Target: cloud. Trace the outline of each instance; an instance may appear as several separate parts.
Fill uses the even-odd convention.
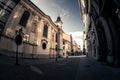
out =
[[[67,34],[72,34],[73,38],[78,39],[82,39],[83,35],[83,31],[77,31],[75,32],[70,32]]]
[[[61,5],[54,2],[52,4],[51,2],[51,7],[52,11],[62,18],[68,17],[70,14],[70,13],[68,9],[61,6]],[[60,3],[63,3],[65,1],[60,0]]]
[[[59,2],[59,3],[63,4],[64,2],[64,0],[58,0]]]
[[[61,9],[61,11],[60,15],[62,18],[69,17],[70,13],[69,15],[69,10],[67,9]]]

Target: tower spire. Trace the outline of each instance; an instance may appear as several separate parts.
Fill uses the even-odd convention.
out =
[[[63,21],[62,23],[61,18],[62,17],[58,16],[56,21],[55,22],[55,23],[58,27],[62,29],[62,27]]]

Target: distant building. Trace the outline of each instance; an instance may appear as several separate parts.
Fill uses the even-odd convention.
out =
[[[75,53],[79,51],[79,47],[75,40],[73,40],[73,52]]]
[[[72,49],[71,47],[71,43],[72,39],[71,41],[71,35],[69,35],[65,33],[63,33],[63,54],[65,57],[68,56],[69,52],[70,54]]]
[[[80,52],[80,47],[76,42],[76,41],[72,39],[72,35],[69,35],[65,33],[63,33],[63,53],[64,57],[68,56],[69,53],[69,55],[74,54],[72,55],[76,54],[77,51],[77,53]]]

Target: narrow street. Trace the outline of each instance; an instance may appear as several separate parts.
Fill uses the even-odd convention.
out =
[[[0,58],[1,59],[0,62],[0,80],[33,80],[119,80],[120,78],[119,73],[120,75],[120,69],[118,68],[114,68],[110,67],[103,63],[98,62],[91,58],[87,57],[86,57],[83,55],[78,57],[70,57],[67,59],[60,59],[56,62],[54,59],[50,59],[32,60],[33,59],[29,60],[29,59],[20,60],[20,65],[18,66],[17,67],[14,63],[14,58]],[[1,57],[3,57],[4,56],[0,56]],[[4,60],[4,64],[3,62]],[[8,60],[10,61],[7,61]]]
[[[120,80],[120,0],[0,0],[0,80]]]

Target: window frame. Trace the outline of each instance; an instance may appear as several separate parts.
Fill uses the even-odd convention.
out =
[[[27,24],[30,16],[30,12],[28,11],[24,11],[19,22],[20,25],[24,27],[26,27]]]
[[[48,25],[44,24],[43,33],[43,35],[42,36],[46,38],[48,37]]]

